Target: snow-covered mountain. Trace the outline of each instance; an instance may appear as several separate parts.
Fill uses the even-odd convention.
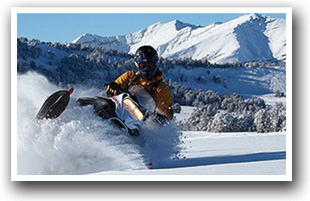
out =
[[[83,46],[89,46],[93,47],[98,46],[108,49],[112,49],[128,53],[134,53],[139,46],[149,44],[156,48],[162,57],[167,58],[181,58],[206,59],[213,63],[240,62],[262,60],[285,60],[286,56],[286,20],[257,14],[245,15],[225,23],[214,23],[204,27],[189,24],[176,20],[166,23],[159,22],[139,31],[125,35],[106,37],[89,34],[84,34],[73,41],[72,43],[80,44]]]

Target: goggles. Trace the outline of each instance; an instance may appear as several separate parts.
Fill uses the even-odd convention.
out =
[[[155,69],[156,65],[153,63],[139,63],[138,65],[139,69],[141,69],[143,71],[147,70],[151,70]]]

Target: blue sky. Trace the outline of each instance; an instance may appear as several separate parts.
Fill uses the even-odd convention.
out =
[[[149,26],[157,22],[161,22],[165,23],[177,19],[183,22],[198,25],[205,26],[215,22],[226,22],[236,18],[246,14],[244,13],[240,14],[236,13],[231,14],[227,13],[214,13],[210,14],[202,13],[204,14],[194,13],[180,14],[176,13],[166,14],[161,13],[159,14],[145,14],[141,13],[119,14],[114,13],[110,14],[98,14],[94,13],[90,14],[76,14],[72,13],[68,14],[60,13],[62,14],[34,13],[19,13],[17,16],[17,37],[26,37],[29,39],[39,39],[46,42],[55,42],[68,43],[85,33],[96,34],[102,36],[106,36],[123,35],[128,33],[132,33]],[[285,18],[286,17],[285,13],[281,14],[282,13],[259,13],[277,18]]]

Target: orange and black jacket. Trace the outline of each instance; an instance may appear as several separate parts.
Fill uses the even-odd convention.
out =
[[[114,81],[116,83],[121,87],[123,91],[127,90],[130,85],[135,84],[139,84],[143,86],[147,91],[149,91],[155,100],[156,101],[158,113],[165,116],[170,120],[173,118],[173,108],[172,110],[173,101],[172,96],[170,92],[166,83],[162,81],[163,77],[163,73],[159,68],[158,71],[155,75],[151,80],[147,80],[142,77],[139,72],[140,71],[129,71],[123,74]],[[156,85],[156,87],[154,90],[154,85]]]

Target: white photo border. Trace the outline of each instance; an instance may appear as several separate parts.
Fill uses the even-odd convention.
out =
[[[17,7],[11,9],[11,180],[14,181],[292,181],[292,150],[292,137],[293,133],[292,126],[292,69],[292,7],[95,7]],[[21,13],[95,13],[194,13],[280,13],[286,13],[286,175],[18,175],[17,172],[17,89],[17,14]]]

